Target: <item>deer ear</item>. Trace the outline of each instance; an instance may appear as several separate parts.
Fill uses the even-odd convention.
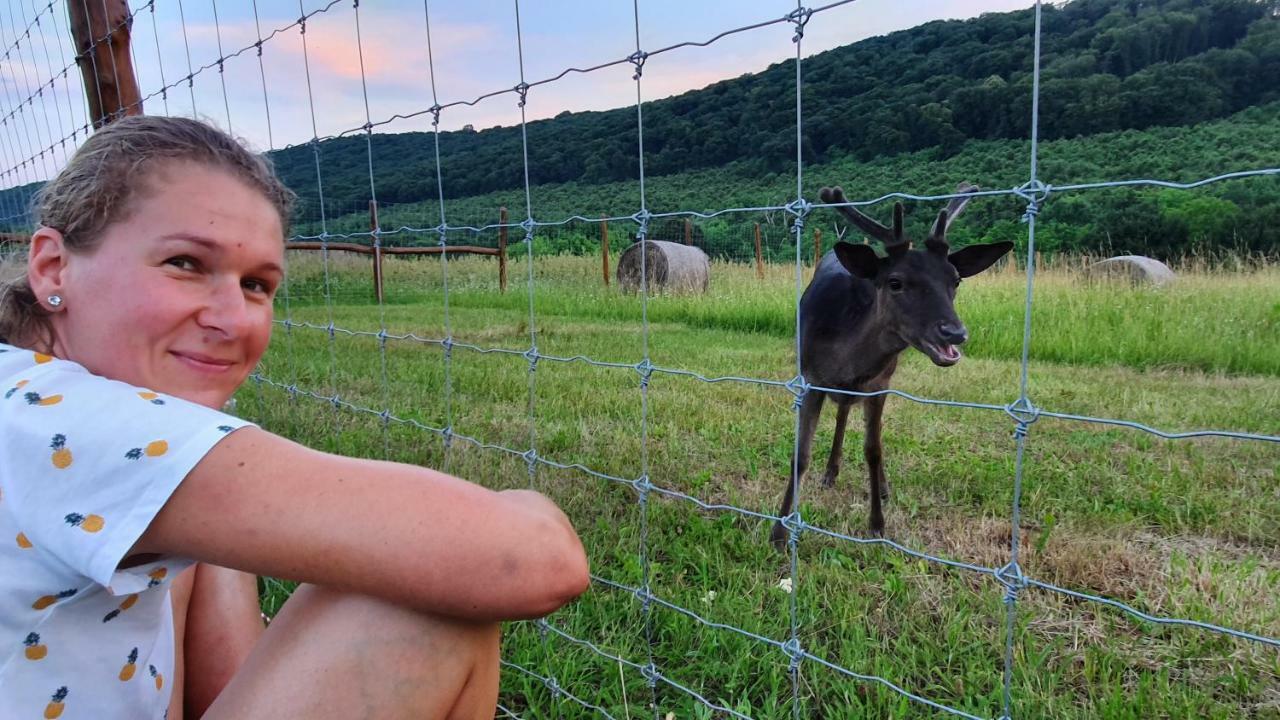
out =
[[[838,259],[847,271],[856,277],[867,279],[874,278],[879,269],[880,259],[869,245],[856,244],[841,241],[837,243],[834,248]]]
[[[1000,242],[988,244],[970,245],[949,255],[948,260],[956,269],[961,277],[969,277],[977,274],[988,268],[1014,247],[1012,242]]]

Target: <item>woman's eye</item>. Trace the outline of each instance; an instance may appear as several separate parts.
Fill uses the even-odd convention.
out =
[[[265,294],[270,294],[271,288],[267,283],[259,280],[247,280],[242,283],[242,285],[245,289],[253,292]]]
[[[186,256],[178,256],[167,260],[166,263],[183,270],[193,271],[197,269],[197,264],[195,260]]]

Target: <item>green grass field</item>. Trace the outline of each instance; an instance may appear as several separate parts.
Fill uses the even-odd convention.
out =
[[[794,437],[793,397],[785,388],[654,373],[644,418],[637,371],[542,359],[531,382],[525,357],[455,348],[447,371],[440,345],[359,335],[280,326],[261,368],[266,378],[373,410],[359,413],[262,383],[248,382],[237,398],[241,415],[322,450],[431,465],[492,487],[534,487],[559,501],[579,527],[596,576],[633,587],[642,584],[641,536],[645,531],[652,594],[704,618],[782,642],[790,638],[788,559],[767,545],[768,522],[727,510],[703,510],[688,501],[652,492],[643,512],[635,488],[585,473],[540,466],[531,478],[521,457],[455,440],[450,449],[415,422],[524,452],[533,444],[544,458],[631,480],[646,470],[655,486],[768,515],[777,512]],[[1043,418],[1030,427],[1024,470],[1020,559],[1027,575],[1062,587],[1116,599],[1151,614],[1209,622],[1280,638],[1280,444],[1219,438],[1168,440],[1127,428]],[[1266,266],[1234,272],[1188,269],[1174,286],[1154,290],[1089,282],[1065,263],[1037,275],[1029,383],[1031,400],[1045,410],[1136,421],[1167,431],[1213,429],[1280,435],[1280,268]],[[983,718],[1000,716],[1004,646],[1003,587],[991,577],[925,562],[881,545],[860,545],[808,531],[800,538],[794,588],[801,644],[817,657]],[[1280,717],[1280,650],[1203,630],[1152,624],[1100,605],[1030,588],[1018,597],[1012,694],[1015,718]],[[1009,560],[1014,461],[1013,422],[1004,412],[923,405],[894,397],[886,404],[884,449],[894,495],[887,505],[888,537],[911,548],[963,562],[999,568]],[[548,618],[555,627],[635,664],[654,663],[663,676],[755,719],[792,717],[788,656],[775,647],[654,604],[649,644],[641,602],[632,594],[597,584],[580,600]],[[761,282],[751,267],[716,263],[707,296],[650,298],[648,350],[654,365],[701,374],[785,381],[794,376],[795,268],[772,265]],[[387,260],[387,303],[372,303],[368,259],[333,256],[328,302],[319,258],[290,257],[289,315],[295,322],[437,339],[446,335],[440,260]],[[945,370],[908,350],[894,387],[922,397],[1004,405],[1018,398],[1025,284],[1021,270],[1007,266],[965,282],[956,306],[972,332],[964,362]],[[535,326],[541,354],[634,364],[644,356],[640,298],[601,285],[599,258],[539,257],[533,261]],[[663,681],[651,692],[641,672],[526,622],[507,627],[504,656],[619,718],[663,717],[721,717]],[[508,292],[501,295],[492,259],[450,259],[448,321],[455,342],[522,352],[530,347],[528,264],[516,254]],[[819,718],[944,716],[885,688],[805,660],[799,669],[801,716]],[[868,514],[856,411],[838,486],[804,483],[801,508],[807,522],[830,531],[864,537]],[[541,681],[509,667],[503,673],[502,704],[525,718],[592,717],[597,713],[553,694]],[[834,420],[826,414],[816,443],[814,466],[825,462]],[[288,585],[269,581],[262,601],[270,613],[284,601]]]

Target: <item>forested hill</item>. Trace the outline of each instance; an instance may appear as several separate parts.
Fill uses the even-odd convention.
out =
[[[1197,124],[1280,98],[1280,0],[1076,0],[1043,8],[1040,137],[1049,140],[1120,130]],[[939,21],[828,51],[804,60],[804,150],[806,162],[822,163],[844,158],[863,161],[927,149],[941,158],[958,153],[968,140],[1025,139],[1029,134],[1034,13],[1027,10],[960,21]],[[794,59],[761,71],[645,105],[645,173],[664,175],[734,164],[762,173],[785,171],[794,166]],[[633,107],[601,112],[570,113],[528,124],[530,181],[535,184],[572,182],[595,184],[636,177],[636,119]],[[465,197],[519,187],[524,183],[519,127],[441,133],[443,183],[447,197]],[[436,197],[433,141],[428,133],[374,134],[373,151],[379,201],[407,203]],[[320,147],[325,197],[335,207],[352,208],[368,200],[369,182],[366,138],[359,136],[326,141]],[[273,155],[279,172],[302,197],[304,206],[315,207],[316,171],[311,148],[302,145]]]

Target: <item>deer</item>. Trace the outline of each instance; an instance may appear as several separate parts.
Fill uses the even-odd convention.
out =
[[[892,229],[848,205],[835,208],[864,234],[883,243],[886,256],[880,257],[870,245],[839,241],[820,261],[800,301],[799,336],[800,365],[805,386],[800,398],[798,443],[792,462],[794,480],[789,477],[771,541],[780,548],[786,539],[785,519],[793,512],[798,486],[810,463],[813,440],[825,399],[829,396],[837,408],[835,433],[822,484],[832,488],[839,474],[846,426],[852,405],[862,404],[865,425],[864,453],[869,479],[870,531],[874,537],[883,537],[885,526],[882,504],[891,495],[883,464],[882,417],[887,391],[902,352],[913,346],[941,368],[958,364],[968,333],[953,307],[960,280],[983,272],[1013,248],[1010,242],[971,245],[951,253],[946,233],[979,188],[963,181],[946,207],[940,210],[921,248],[913,249],[903,230],[904,210],[901,202],[894,203]],[[826,204],[847,203],[842,187],[822,187],[819,198]],[[833,393],[829,390],[879,393],[863,396]]]

